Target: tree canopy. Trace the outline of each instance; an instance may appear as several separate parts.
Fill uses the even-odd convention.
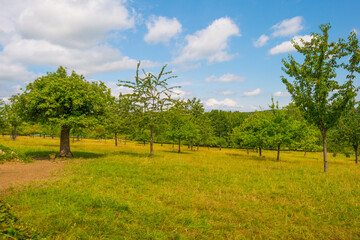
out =
[[[337,42],[329,42],[328,30],[330,29],[330,24],[326,24],[319,27],[323,34],[311,33],[311,40],[307,42],[302,39],[300,44],[293,41],[293,45],[299,53],[303,55],[304,59],[302,63],[297,62],[293,56],[289,55],[287,60],[283,59],[282,61],[284,65],[282,69],[289,77],[293,78],[293,83],[283,76],[281,76],[282,81],[291,95],[294,102],[299,108],[306,120],[318,127],[321,132],[323,139],[324,161],[324,170],[326,173],[328,168],[327,161],[326,136],[327,131],[336,124],[342,115],[354,105],[354,101],[356,94],[356,89],[353,84],[354,75],[353,72],[358,70],[356,66],[359,62],[357,61],[358,51],[353,52],[358,46],[349,47],[350,43],[346,43],[341,39]],[[343,84],[339,83],[336,79],[338,70],[343,67],[347,70],[352,71]],[[351,44],[356,45],[356,35],[352,34],[350,39]],[[350,56],[350,62],[345,64],[344,56]]]
[[[74,71],[68,76],[66,69],[61,66],[55,72],[51,72],[44,76],[38,78],[33,82],[28,84],[23,92],[15,97],[20,99],[23,117],[30,121],[46,124],[50,122],[61,126],[60,152],[59,156],[63,156],[72,157],[69,141],[69,133],[71,128],[77,126],[90,126],[96,123],[99,117],[105,114],[113,99],[108,88],[101,82],[89,82],[81,75],[76,74]]]

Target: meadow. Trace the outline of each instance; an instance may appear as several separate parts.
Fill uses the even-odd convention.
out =
[[[135,142],[120,143],[115,148],[113,140],[104,141],[92,140],[75,141],[71,145],[75,158],[69,159],[64,169],[55,173],[50,179],[24,185],[19,188],[13,188],[1,197],[15,207],[17,215],[40,232],[48,239],[360,239],[360,170],[353,160],[342,155],[333,156],[329,153],[329,172],[324,174],[321,153],[308,153],[304,159],[303,152],[281,152],[280,161],[276,161],[276,151],[263,150],[263,157],[258,157],[257,152],[237,149],[229,149],[201,148],[197,151],[190,151],[186,146],[182,147],[183,153],[177,153],[170,144],[162,146],[155,144],[154,157],[148,157],[148,145],[144,146]],[[0,143],[31,156],[46,156],[59,151],[59,139],[19,137],[17,141],[12,141],[6,136],[0,138]]]

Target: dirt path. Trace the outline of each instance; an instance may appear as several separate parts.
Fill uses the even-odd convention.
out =
[[[43,179],[51,176],[51,173],[55,170],[61,169],[64,165],[65,161],[38,160],[32,163],[12,162],[8,162],[0,165],[0,192],[8,188],[13,185],[31,182],[37,180]]]

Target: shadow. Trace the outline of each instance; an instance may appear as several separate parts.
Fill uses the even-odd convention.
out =
[[[244,154],[237,154],[227,153],[225,154],[233,157],[246,158],[246,160],[250,160],[263,161],[280,162],[288,162],[286,161],[282,161],[281,159],[281,157],[279,161],[275,158],[271,158],[264,156],[252,156]]]
[[[50,158],[49,154],[54,154],[54,153],[58,154],[58,152],[56,151],[47,151],[49,150],[36,151],[28,150],[30,151],[26,151],[25,155],[30,158],[34,160],[49,160]],[[86,158],[84,159],[91,158],[98,158],[106,156],[106,154],[103,154],[90,152],[72,151],[74,158]]]
[[[114,156],[119,155],[123,155],[135,157],[148,157],[149,155],[149,153],[143,153],[129,152],[121,151],[117,151],[115,152],[109,153],[106,155]]]
[[[181,151],[180,153],[176,150],[163,150],[163,152],[171,153],[182,154],[191,154],[191,152],[185,152]]]

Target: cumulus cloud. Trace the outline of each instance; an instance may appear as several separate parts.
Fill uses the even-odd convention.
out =
[[[28,71],[24,65],[8,62],[7,62],[5,58],[1,57],[0,58],[0,83],[3,82],[7,82],[12,81],[10,82],[17,81],[22,82],[34,80],[37,76],[33,73]]]
[[[236,24],[228,17],[224,17],[216,20],[210,25],[205,29],[196,32],[192,35],[187,35],[186,38],[187,44],[182,50],[180,56],[174,59],[175,64],[183,63],[189,61],[191,62],[206,59],[210,63],[227,61],[232,59],[235,55],[231,55],[225,51],[228,46],[228,41],[230,37],[235,36],[241,36],[240,31]]]
[[[50,41],[54,43],[66,46],[81,48],[93,46],[97,44],[104,39],[107,33],[111,30],[125,30],[134,26],[134,18],[122,4],[122,1],[110,0],[90,0],[86,1],[78,0],[68,0],[56,1],[48,0],[42,1],[36,0],[29,2],[23,1],[27,7],[21,13],[17,22],[17,28],[22,36],[31,39],[40,39]]]
[[[258,95],[263,91],[259,88],[256,89],[252,91],[246,91],[242,94],[245,96],[253,96]]]
[[[44,40],[37,40],[19,39],[18,41],[14,41],[5,46],[3,50],[3,56],[7,57],[10,59],[16,60],[28,65],[60,65],[67,66],[74,69],[81,74],[92,74],[102,72],[106,72],[122,70],[134,69],[136,68],[137,60],[124,56],[118,50],[106,45],[96,46],[86,49],[82,49],[70,48],[51,43]],[[142,67],[151,67],[156,66],[159,64],[149,61],[142,61]]]
[[[175,18],[171,19],[161,16],[157,17],[153,16],[146,24],[148,31],[149,32],[145,35],[144,40],[149,43],[158,43],[162,42],[165,43],[167,42],[176,35],[182,31],[182,26],[179,21]]]
[[[245,78],[243,77],[232,74],[225,74],[220,77],[216,77],[215,75],[211,75],[211,76],[205,79],[205,82],[241,82],[245,81]]]
[[[299,16],[297,16],[290,19],[286,19],[279,23],[278,23],[271,27],[274,31],[272,34],[272,36],[276,37],[281,36],[292,36],[296,34],[303,29],[303,17]]]
[[[282,53],[294,51],[296,50],[293,46],[292,42],[290,41],[286,41],[270,49],[269,53],[272,55],[274,55]],[[306,42],[310,42],[312,38],[313,37],[309,35],[305,35],[303,36],[295,36],[293,39],[296,43],[301,44],[301,40],[299,39],[302,39]]]
[[[290,94],[287,92],[278,91],[274,93],[274,96],[281,97],[290,97]]]
[[[262,35],[254,42],[253,43],[254,46],[258,48],[263,46],[268,42],[269,38],[267,35],[264,34]]]
[[[236,102],[228,98],[225,99],[221,101],[215,99],[215,98],[211,98],[209,99],[205,102],[205,106],[208,107],[215,107],[220,106],[231,107],[235,107],[237,106]]]

